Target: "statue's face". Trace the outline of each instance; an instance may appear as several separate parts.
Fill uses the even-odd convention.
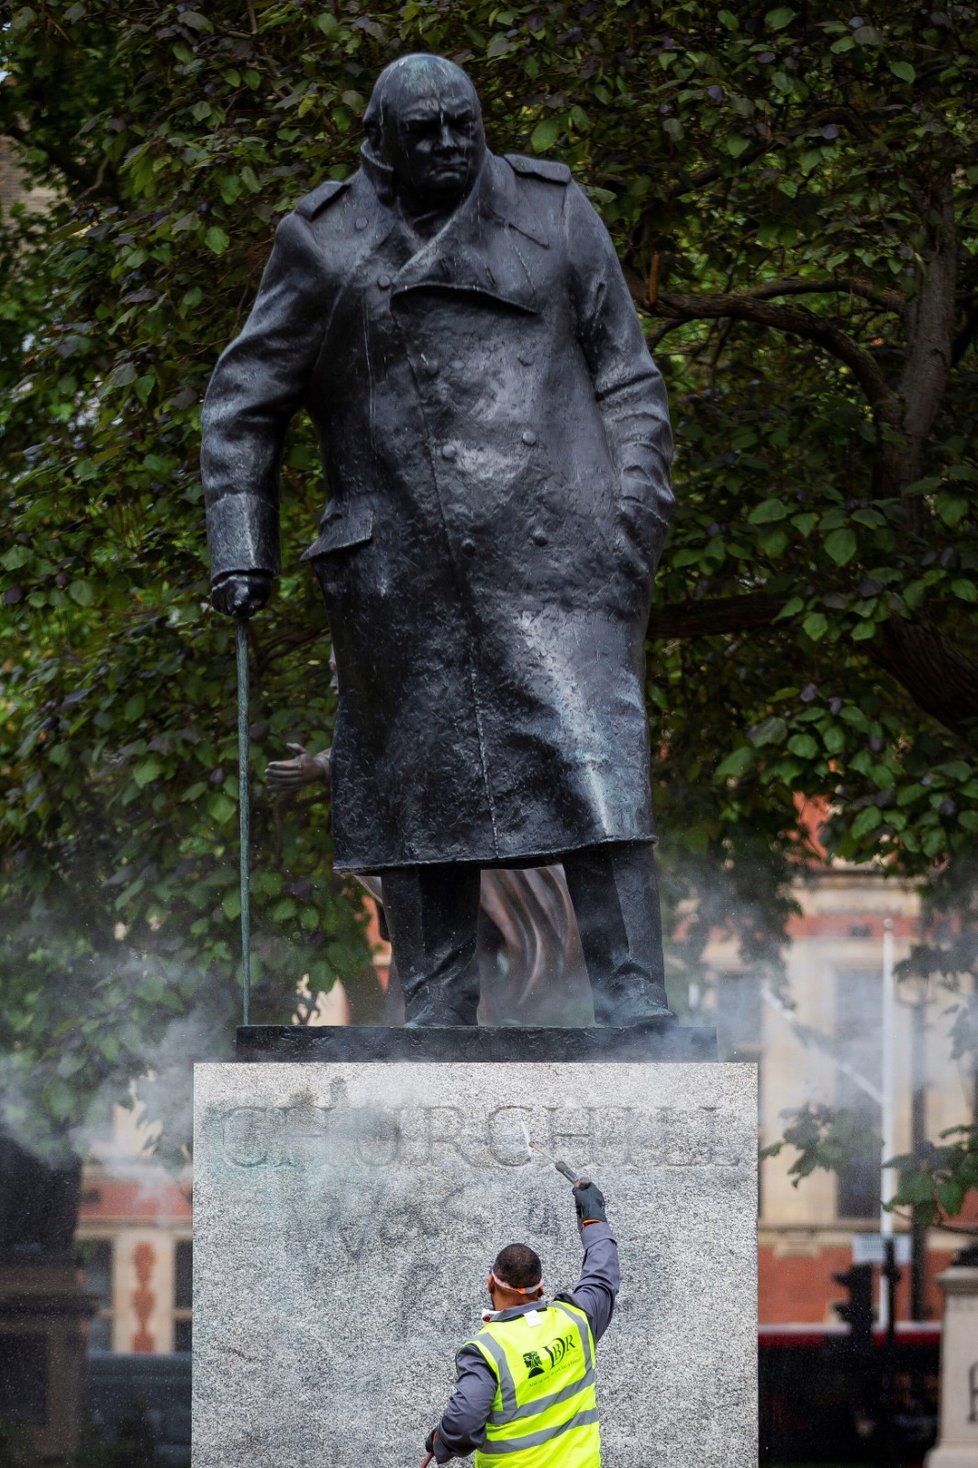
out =
[[[414,95],[403,95],[389,108],[384,139],[387,161],[393,169],[395,189],[404,191],[416,200],[433,208],[451,206],[461,201],[472,186],[482,160],[485,145],[480,112],[475,94],[462,85],[441,82],[424,88],[410,88]]]

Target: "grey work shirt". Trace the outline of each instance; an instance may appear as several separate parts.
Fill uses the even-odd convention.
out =
[[[462,1347],[456,1357],[456,1386],[437,1428],[435,1455],[438,1464],[470,1453],[483,1445],[486,1425],[497,1388],[496,1376],[477,1347],[469,1343]],[[577,1306],[587,1315],[595,1342],[599,1341],[610,1323],[620,1283],[618,1248],[608,1223],[595,1222],[580,1227],[584,1253],[580,1280],[571,1292],[559,1294],[556,1298]],[[498,1313],[492,1319],[506,1322],[541,1306],[541,1302],[534,1301]]]

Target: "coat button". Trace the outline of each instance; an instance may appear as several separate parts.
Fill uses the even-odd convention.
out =
[[[438,376],[440,372],[440,362],[437,360],[424,360],[424,372],[427,377],[434,378]]]
[[[464,553],[468,556],[472,556],[476,550],[475,543],[471,538],[465,538],[461,543],[461,547]]]
[[[536,545],[541,547],[548,544],[548,535],[541,529],[537,529],[532,532],[532,540]]]
[[[522,435],[522,442],[528,446],[534,446],[537,442],[537,436],[535,432],[531,430],[525,430]]]
[[[444,444],[441,449],[441,455],[444,460],[450,461],[455,459],[457,454],[457,450],[455,446],[451,444]]]
[[[383,290],[389,289],[391,285],[391,278],[387,273],[382,273],[377,278],[377,285]]]
[[[368,220],[365,216],[358,216],[355,221],[355,227],[359,232],[367,228]]]

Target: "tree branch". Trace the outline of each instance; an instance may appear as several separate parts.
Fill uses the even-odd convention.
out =
[[[922,619],[911,621],[894,618],[882,625],[880,637],[873,640],[868,650],[874,661],[909,693],[918,707],[973,744],[978,726],[978,667],[973,660],[950,643],[933,625]]]
[[[950,180],[942,180],[934,203],[936,218],[920,274],[919,290],[907,307],[908,350],[900,385],[904,406],[903,422],[907,444],[904,468],[907,483],[915,481],[922,472],[924,447],[937,414],[951,368],[955,325],[957,250],[953,192]]]
[[[726,317],[750,322],[811,341],[845,364],[858,380],[871,406],[879,416],[895,426],[899,426],[899,400],[871,356],[833,322],[827,321],[805,308],[771,305],[748,294],[727,294],[707,296],[679,296],[661,295],[653,303],[649,298],[646,286],[634,273],[626,271],[626,279],[637,306],[648,314],[679,322]]]
[[[255,653],[256,668],[263,670],[286,657],[296,650],[317,640],[324,635],[323,628],[312,626],[295,631],[287,631],[269,639],[266,643],[256,646]]]
[[[861,645],[861,650],[908,693],[918,708],[970,743],[974,741],[978,718],[978,663],[950,643],[933,625],[921,619],[913,622],[895,618],[883,624],[878,637]],[[759,593],[712,598],[704,601],[673,604],[653,609],[648,635],[655,639],[672,640],[740,633],[771,625],[787,598]]]
[[[978,330],[978,301],[975,301],[969,308],[963,325],[954,338],[951,361],[953,366],[957,366],[971,345]]]
[[[708,186],[725,175],[730,165],[728,158],[705,168],[695,175],[679,181],[677,185],[670,189],[668,195],[669,199],[675,199]],[[737,164],[742,167],[748,166],[776,146],[775,141],[771,138],[762,140],[745,150],[736,160]]]
[[[23,148],[35,150],[44,154],[51,166],[60,172],[69,183],[73,183],[82,188],[85,194],[98,194],[118,203],[118,192],[113,188],[107,187],[104,182],[105,164],[95,174],[83,168],[67,150],[54,144],[45,144],[27,131],[11,117],[6,117],[2,125],[2,135]]]
[[[793,295],[814,294],[849,294],[858,296],[888,311],[902,311],[905,301],[903,294],[895,290],[875,290],[871,281],[856,277],[832,277],[821,280],[809,280],[798,278],[785,278],[766,282],[750,289],[743,293],[747,298],[760,300]]]
[[[824,109],[797,126],[761,139],[743,151],[735,161],[740,169],[747,166],[783,144],[787,140],[793,140],[815,129],[820,129],[831,123],[844,128],[863,142],[873,142],[873,134],[854,111],[847,107],[837,106]],[[703,169],[695,175],[681,178],[668,192],[668,199],[679,198],[708,186],[728,174],[731,160],[727,158]]]
[[[741,632],[770,624],[785,603],[787,597],[759,594],[745,594],[668,605],[653,609],[648,635],[658,639],[679,639]]]

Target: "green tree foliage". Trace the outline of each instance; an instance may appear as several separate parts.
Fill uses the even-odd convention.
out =
[[[57,191],[46,213],[3,218],[0,387],[5,545],[2,914],[8,928],[1,1030],[44,1086],[47,1114],[62,1123],[99,1076],[126,1076],[154,1030],[218,994],[231,1003],[236,908],[232,650],[228,624],[209,611],[196,463],[200,399],[215,358],[249,309],[277,217],[326,174],[341,178],[356,166],[360,116],[376,72],[406,49],[438,50],[465,65],[482,93],[491,147],[556,155],[574,167],[608,222],[671,392],[677,435],[679,508],[656,593],[648,691],[658,754],[654,769],[671,897],[698,896],[698,915],[676,953],[693,962],[712,923],[736,926],[749,955],[762,954],[785,911],[782,882],[805,847],[800,797],[825,801],[824,842],[835,855],[916,877],[953,870],[978,832],[975,443],[978,26],[971,5],[875,4],[857,15],[837,6],[676,3],[494,3],[490,0],[256,0],[200,6],[124,0],[41,1],[15,9],[3,39],[5,132],[32,179]],[[326,803],[286,812],[257,801],[255,842],[257,1017],[280,1019],[295,978],[351,978],[368,963],[352,901],[329,879]],[[252,624],[257,768],[292,736],[329,741],[328,638],[315,592],[295,562],[323,498],[310,433],[297,424],[284,466],[285,570],[276,602]],[[34,1069],[49,1041],[57,1066]]]

